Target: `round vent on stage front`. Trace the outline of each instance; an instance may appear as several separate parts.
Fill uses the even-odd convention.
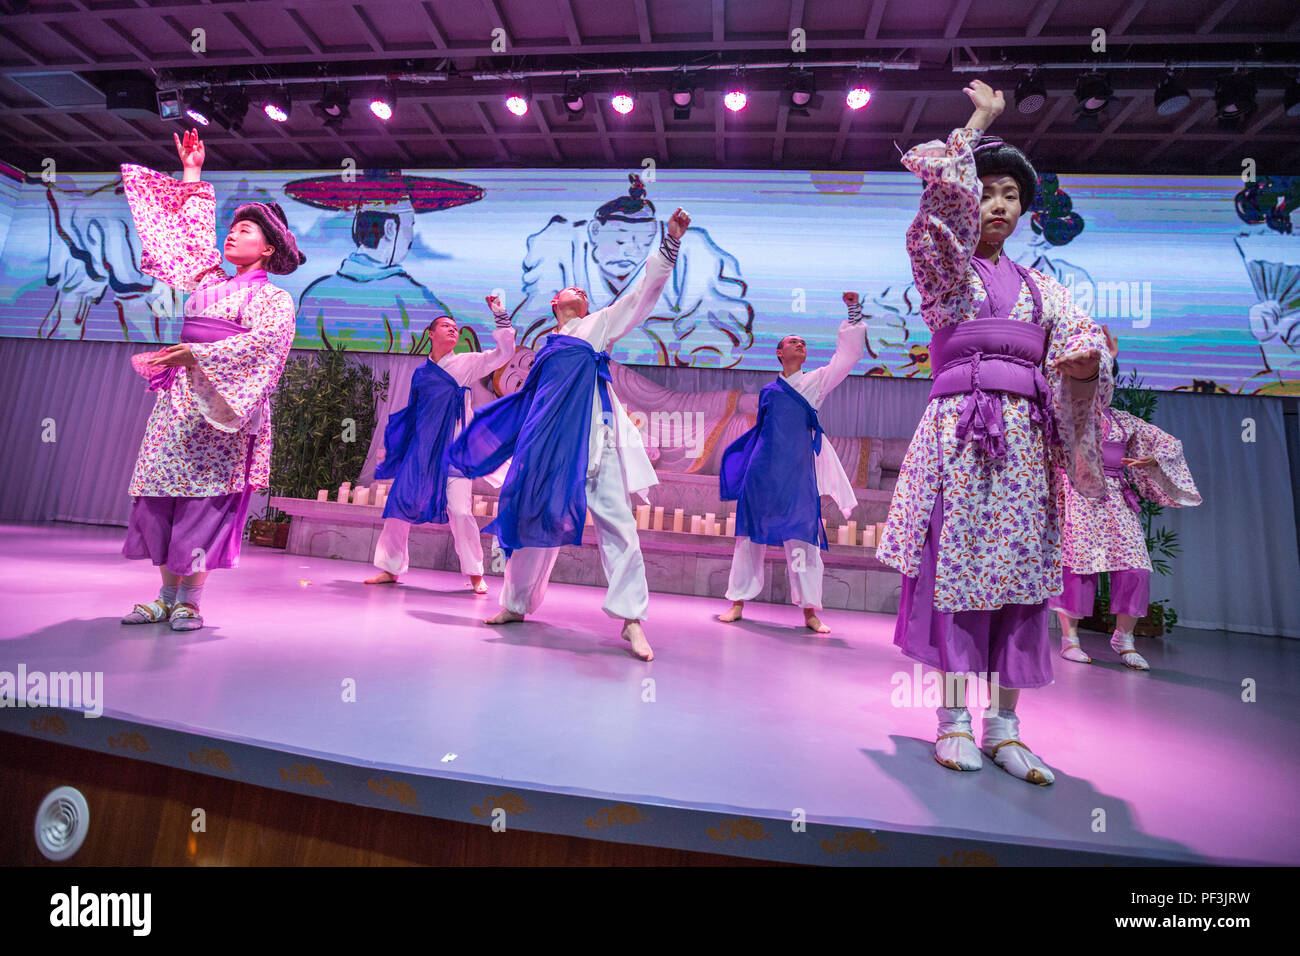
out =
[[[46,858],[57,861],[65,860],[73,856],[82,845],[89,828],[89,810],[85,797],[73,787],[65,786],[51,791],[43,800],[35,819],[35,838],[39,850]]]

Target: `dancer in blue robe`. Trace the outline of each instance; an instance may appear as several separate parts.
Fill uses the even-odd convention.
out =
[[[791,602],[803,608],[805,626],[819,634],[831,631],[816,615],[822,606],[823,551],[829,547],[822,517],[821,495],[831,496],[847,519],[856,505],[856,496],[836,452],[822,430],[817,411],[831,390],[846,377],[864,353],[866,330],[857,293],[843,293],[850,317],[840,325],[835,352],[827,366],[806,373],[801,370],[807,355],[806,343],[798,336],[783,337],[777,351],[783,374],[761,390],[756,425],[724,450],[720,467],[720,498],[725,501],[736,501],[736,542],[726,598],[733,606],[718,618],[727,624],[741,619],[744,601],[753,599],[762,591],[764,558],[768,544],[785,548]]]

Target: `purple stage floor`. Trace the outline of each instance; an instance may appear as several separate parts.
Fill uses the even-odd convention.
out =
[[[600,607],[602,589],[553,584],[535,621],[497,629],[479,623],[497,608],[498,577],[485,597],[471,595],[458,575],[416,569],[398,586],[364,586],[370,566],[245,546],[242,567],[212,574],[202,608],[210,627],[178,634],[161,625],[121,626],[120,615],[158,592],[154,568],[118,556],[124,529],[67,524],[0,526],[0,671],[103,671],[106,727],[151,727],[221,741],[419,780],[434,778],[569,797],[624,804],[624,822],[682,810],[673,826],[690,831],[689,811],[734,823],[691,847],[752,856],[778,855],[779,839],[748,839],[744,830],[756,820],[764,837],[788,832],[794,807],[810,821],[851,833],[839,841],[877,851],[902,835],[932,838],[933,862],[952,862],[957,848],[1009,847],[1002,861],[1035,861],[1025,848],[1143,861],[1300,864],[1300,641],[1186,630],[1138,645],[1154,669],[1145,674],[1124,670],[1100,635],[1084,634],[1084,646],[1101,662],[1082,666],[1055,659],[1056,684],[1021,697],[1022,736],[1056,772],[1056,785],[1041,789],[1015,779],[986,760],[983,771],[963,774],[943,769],[931,758],[935,718],[931,707],[891,705],[895,676],[914,669],[892,646],[893,616],[837,611],[824,615],[834,633],[822,638],[795,627],[799,613],[792,607],[750,603],[745,622],[727,627],[712,620],[725,601],[653,594],[647,632],[658,656],[649,665],[633,658]],[[672,841],[623,824],[602,832],[587,819],[585,835],[631,842]],[[33,735],[37,711],[2,708],[0,728]],[[824,862],[926,862],[927,849],[907,858],[863,851]],[[542,814],[519,825],[560,833]],[[1243,703],[1243,680],[1255,682],[1257,703]],[[342,702],[341,686],[354,679],[357,702]]]

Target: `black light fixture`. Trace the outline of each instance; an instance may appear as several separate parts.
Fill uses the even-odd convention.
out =
[[[277,122],[286,122],[291,114],[292,106],[291,97],[287,88],[282,86],[272,90],[264,99],[263,110],[268,117]]]
[[[350,117],[350,98],[344,88],[340,84],[334,83],[326,86],[319,101],[312,104],[311,111],[319,119],[326,128],[337,129]]]
[[[1256,87],[1252,78],[1246,73],[1235,72],[1220,77],[1216,83],[1214,98],[1216,106],[1216,117],[1222,127],[1233,129],[1239,127],[1256,109]]]
[[[671,86],[671,96],[674,108],[674,120],[689,120],[694,96],[694,89],[690,79],[684,71],[674,74]]]
[[[789,112],[793,115],[808,116],[810,110],[820,108],[822,99],[816,92],[815,78],[812,72],[805,69],[799,69],[791,73],[786,84],[786,93]]]
[[[214,116],[214,101],[208,92],[203,91],[196,93],[190,94],[185,97],[186,116],[201,126],[209,126]]]
[[[223,89],[214,95],[213,119],[219,124],[229,131],[236,133],[240,132],[246,115],[250,107],[249,99],[246,93],[239,87]]]
[[[1018,82],[1015,89],[1015,96],[1017,111],[1022,114],[1032,114],[1041,109],[1045,103],[1047,96],[1047,89],[1039,71],[1032,71],[1021,78]]]
[[[1190,94],[1187,87],[1170,72],[1157,87],[1154,95],[1156,111],[1160,116],[1168,116],[1176,114],[1186,108],[1190,103]]]
[[[586,110],[586,96],[588,92],[588,85],[578,77],[566,79],[563,94],[559,97],[560,103],[569,121],[577,121],[582,119]]]
[[[1105,109],[1113,95],[1113,90],[1109,80],[1105,74],[1095,70],[1079,77],[1076,85],[1075,94],[1078,105],[1076,113],[1080,115],[1095,115]]]
[[[1289,117],[1300,116],[1300,78],[1293,77],[1284,92],[1284,104],[1285,114]]]

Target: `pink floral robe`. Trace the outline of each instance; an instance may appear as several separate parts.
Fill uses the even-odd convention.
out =
[[[931,399],[918,425],[901,469],[877,553],[882,562],[913,578],[918,575],[933,506],[942,488],[943,511],[932,606],[939,612],[990,611],[1011,604],[1037,605],[1063,589],[1059,523],[1055,505],[1055,467],[1045,466],[1043,432],[1031,423],[1029,401],[1010,394],[1002,396],[1007,458],[1000,462],[985,461],[974,443],[959,444],[954,434],[966,394]],[[901,161],[925,182],[919,210],[905,237],[916,284],[922,295],[922,316],[931,331],[975,319],[986,292],[971,262],[980,234],[979,211],[982,188],[972,152],[981,132],[964,127],[953,131],[946,142],[932,141],[911,149]],[[1098,381],[1078,384],[1050,366],[1052,361],[1070,351],[1090,350],[1107,355],[1102,329],[1073,304],[1070,292],[1056,279],[1031,269],[1042,298],[1041,324],[1049,330],[1044,367],[1061,444],[1049,450],[1082,494],[1097,498],[1105,493],[1099,412],[1109,405],[1113,387],[1109,362],[1101,362]],[[1010,319],[1033,321],[1032,295],[1023,282]]]
[[[1139,515],[1126,503],[1120,478],[1107,476],[1107,497],[1100,499],[1084,498],[1065,479],[1057,482],[1058,506],[1062,523],[1063,563],[1068,570],[1081,575],[1125,569],[1153,571]],[[1199,505],[1201,499],[1183,456],[1181,442],[1150,423],[1120,409],[1108,409],[1109,429],[1105,439],[1126,441],[1126,457],[1154,456],[1156,464],[1148,466],[1131,466],[1125,470],[1139,496],[1162,506],[1182,507]]]
[[[233,320],[252,330],[217,342],[190,345],[197,367],[179,369],[170,389],[160,391],[145,433],[127,493],[133,496],[208,497],[268,486],[272,436],[269,397],[279,379],[295,334],[295,309],[291,294],[267,282],[251,282],[245,287],[202,308],[199,314]],[[216,248],[215,197],[212,183],[185,183],[144,167],[126,164],[121,167],[124,188],[142,244],[142,271],[185,292],[196,293],[233,278],[222,267],[222,255]],[[253,441],[251,466],[248,461],[249,441]],[[186,308],[204,299],[200,293]]]

